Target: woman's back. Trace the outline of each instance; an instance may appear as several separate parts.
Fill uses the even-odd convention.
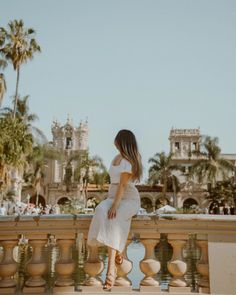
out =
[[[130,162],[124,158],[122,157],[120,161],[118,163],[118,161],[115,157],[112,161],[110,165],[109,172],[108,170],[110,177],[111,183],[119,183],[120,179],[120,174],[123,172],[132,173],[132,166]],[[132,182],[131,180],[130,182]]]

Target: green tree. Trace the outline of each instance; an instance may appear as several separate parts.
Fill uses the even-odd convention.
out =
[[[106,168],[101,170],[100,169],[94,173],[93,178],[90,183],[96,184],[97,189],[99,186],[102,191],[103,189],[105,184],[106,184],[110,183],[110,179],[108,171],[107,172]]]
[[[221,157],[221,150],[218,144],[218,137],[212,138],[210,136],[206,136],[201,143],[200,151],[197,152],[198,158],[197,162],[191,166],[189,176],[190,174],[190,178],[196,177],[199,183],[203,183],[205,180],[209,185],[209,191],[216,186],[217,180],[226,180],[229,176],[229,172],[233,173],[234,168],[233,164],[229,161]]]
[[[22,121],[27,127],[29,131],[29,133],[32,133],[35,142],[39,144],[43,143],[44,145],[47,141],[47,138],[41,130],[32,124],[37,120],[38,120],[38,116],[34,113],[30,113],[29,105],[28,101],[29,101],[29,95],[25,96],[21,99],[20,100],[20,96],[17,101],[17,105],[15,117]],[[14,109],[10,108],[11,107],[6,107],[1,109],[0,116],[1,117],[13,116]]]
[[[12,169],[17,169],[22,172],[27,163],[27,157],[32,151],[33,144],[33,140],[32,135],[28,132],[28,128],[22,121],[17,118],[14,119],[10,117],[0,118],[0,128],[1,132],[0,141],[0,180],[1,178],[3,183],[8,189],[9,181],[9,174]]]
[[[79,181],[83,180],[82,181],[85,183],[85,181],[89,182],[90,180],[91,174],[89,173],[91,168],[97,166],[97,162],[96,162],[95,158],[90,157],[89,153],[90,152],[86,151],[82,153],[80,152],[77,154],[72,155],[69,160],[69,162],[72,160],[76,160],[77,162],[77,168],[75,172],[75,179]]]
[[[6,84],[5,78],[3,73],[0,73],[0,108],[3,100],[3,98],[7,89]]]
[[[72,154],[67,161],[66,167],[67,166],[68,168],[71,164],[73,160],[77,162],[77,166],[74,175],[75,180],[82,184],[82,187],[85,194],[86,199],[86,203],[87,203],[88,195],[88,184],[91,183],[95,183],[99,186],[100,184],[101,190],[107,179],[107,172],[102,160],[99,156],[96,156],[90,157],[88,150],[84,152],[80,152]]]
[[[234,177],[233,177],[226,180],[217,182],[215,187],[212,188],[207,197],[210,202],[213,203],[219,204],[223,204],[227,203],[233,205],[236,209],[236,183]]]
[[[168,185],[168,183],[171,183],[173,191],[174,191],[174,206],[178,206],[177,205],[176,195],[179,190],[179,183],[178,178],[175,174],[174,176],[174,171],[182,171],[183,173],[183,169],[184,168],[179,165],[173,164],[172,157],[172,153],[168,153],[170,154],[166,155],[165,152],[157,153],[153,157],[148,160],[148,163],[151,163],[149,170],[148,184],[154,185],[160,183],[163,185],[162,193],[163,197],[167,197],[166,196]]]
[[[25,182],[29,185],[33,186],[34,189],[36,194],[36,205],[38,205],[38,197],[45,178],[45,171],[47,167],[48,161],[49,160],[53,160],[60,159],[61,155],[59,151],[52,147],[48,144],[43,144],[45,145],[38,145],[34,146],[32,152],[27,158],[27,162],[29,166],[27,173],[25,170],[24,176]]]
[[[4,74],[2,73],[0,73],[0,107],[1,107],[4,95],[5,95],[7,88]],[[7,63],[4,59],[0,59],[0,69],[5,69],[7,65]]]
[[[23,20],[13,20],[8,23],[7,29],[0,27],[0,53],[6,62],[10,62],[13,66],[13,69],[17,72],[16,86],[14,99],[14,103],[13,118],[16,114],[18,95],[19,82],[20,74],[20,70],[22,65],[28,61],[33,59],[35,53],[41,51],[40,47],[37,42],[35,38],[35,30],[32,28],[25,28]]]
[[[94,163],[92,167],[94,167],[93,172],[89,180],[89,183],[96,184],[97,188],[100,187],[101,190],[103,190],[105,184],[110,183],[110,179],[109,174],[106,167],[103,162],[102,158],[98,156],[94,156],[92,159],[93,163]]]

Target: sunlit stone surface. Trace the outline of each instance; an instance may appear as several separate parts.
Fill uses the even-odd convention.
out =
[[[144,291],[157,293],[165,290],[175,294],[178,290],[179,294],[192,291],[204,293],[219,294],[233,294],[231,290],[236,290],[235,281],[231,279],[232,275],[236,275],[235,257],[236,237],[236,216],[188,215],[172,214],[158,216],[148,215],[135,217],[132,221],[124,263],[119,269],[116,285],[113,290],[117,292]],[[36,218],[29,216],[23,216],[16,220],[14,216],[6,216],[0,217],[0,231],[1,255],[0,272],[2,280],[0,280],[0,292],[21,292],[28,293],[29,288],[33,294],[71,291],[76,292],[88,292],[85,287],[90,287],[91,293],[102,291],[102,285],[104,281],[107,267],[107,251],[106,246],[91,250],[89,257],[86,245],[86,239],[92,215],[80,214],[75,217],[69,215],[43,215]],[[225,284],[217,284],[223,277]],[[220,261],[221,267],[216,267]]]

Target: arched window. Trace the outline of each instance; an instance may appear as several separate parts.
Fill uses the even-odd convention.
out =
[[[155,203],[155,209],[158,209],[164,206],[169,204],[169,201],[165,198],[158,198]]]
[[[148,198],[147,197],[143,197],[142,199],[141,197],[141,207],[145,209],[147,209],[145,210],[149,213],[153,211],[152,201]]]
[[[42,195],[38,195],[38,204],[39,206],[40,204],[44,207],[46,206],[46,202],[45,199]],[[35,195],[31,196],[31,197],[29,201],[29,203],[35,204],[36,205],[37,200],[37,196]]]
[[[70,203],[70,201],[67,197],[63,197],[58,200],[57,204],[62,205]]]
[[[195,199],[189,198],[185,200],[183,204],[183,208],[188,209],[192,207],[194,205],[198,205],[198,203]]]
[[[71,149],[72,147],[72,138],[70,137],[66,137],[66,149]]]

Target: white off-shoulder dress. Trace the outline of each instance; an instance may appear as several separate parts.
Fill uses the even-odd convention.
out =
[[[100,202],[95,209],[93,217],[90,224],[87,240],[87,245],[94,246],[99,246],[106,245],[115,249],[120,252],[124,250],[128,236],[130,228],[132,217],[137,214],[139,210],[141,205],[139,192],[135,186],[135,182],[129,181],[124,191],[123,195],[116,212],[116,217],[108,220],[108,211],[111,207],[114,200],[120,179],[120,174],[123,172],[132,172],[132,167],[130,162],[123,157],[119,165],[114,165],[112,160],[109,170],[109,172],[111,183],[109,186],[108,194],[107,198]]]

